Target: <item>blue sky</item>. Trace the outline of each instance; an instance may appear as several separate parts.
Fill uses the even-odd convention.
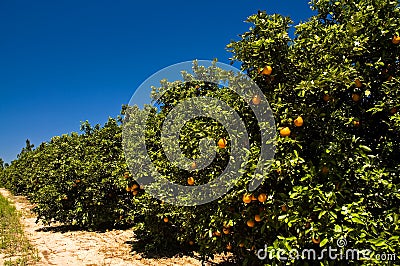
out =
[[[243,0],[230,1],[224,0],[183,1],[175,0],[164,1],[104,0],[62,0],[58,1],[42,0],[1,0],[0,5],[0,132],[0,157],[10,163],[25,145],[25,140],[29,139],[36,146],[54,136],[79,130],[80,121],[88,120],[93,124],[105,122],[109,116],[114,117],[118,115],[122,104],[127,104],[135,90],[146,78],[159,70],[172,64],[195,59],[211,60],[216,57],[220,62],[229,63],[230,54],[224,48],[232,39],[237,40],[237,35],[247,31],[250,25],[242,21],[259,10],[288,15],[296,22],[305,21],[312,13],[307,2],[302,0],[283,0],[279,1]]]

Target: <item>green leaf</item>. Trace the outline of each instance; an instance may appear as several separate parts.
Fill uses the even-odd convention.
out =
[[[320,243],[321,248],[322,247],[328,243],[328,239],[327,238],[323,239]]]

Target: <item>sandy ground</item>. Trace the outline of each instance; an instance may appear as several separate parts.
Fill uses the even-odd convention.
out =
[[[112,230],[105,233],[81,231],[74,231],[60,232],[57,226],[44,226],[40,224],[35,224],[36,216],[30,211],[33,206],[24,196],[14,196],[7,190],[0,188],[0,193],[14,203],[17,210],[21,212],[21,223],[24,228],[26,236],[37,249],[42,260],[34,265],[67,265],[82,266],[109,265],[117,266],[136,265],[201,265],[201,261],[195,258],[185,256],[161,259],[153,259],[143,258],[138,254],[131,253],[131,247],[127,242],[132,241],[134,234],[131,230]],[[216,265],[216,261],[210,265]]]

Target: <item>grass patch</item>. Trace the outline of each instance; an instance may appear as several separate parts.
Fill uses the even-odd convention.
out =
[[[24,235],[23,229],[19,221],[20,214],[16,210],[9,200],[8,200],[0,194],[0,258],[4,260],[4,265],[31,265],[35,262],[39,261],[38,251],[32,246]]]

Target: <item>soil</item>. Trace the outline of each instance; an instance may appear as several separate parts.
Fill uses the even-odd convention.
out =
[[[203,265],[199,257],[179,256],[156,259],[154,258],[144,258],[139,254],[132,250],[130,243],[134,240],[134,233],[131,229],[123,230],[111,230],[104,232],[93,232],[78,230],[72,230],[60,224],[56,224],[52,226],[45,226],[36,222],[36,216],[31,210],[34,206],[23,196],[13,196],[8,190],[0,188],[0,193],[14,203],[17,209],[21,214],[20,221],[24,229],[26,236],[30,242],[38,251],[41,260],[34,265],[69,265],[80,266],[111,265],[115,266],[138,265]],[[218,256],[213,262],[208,262],[204,265],[220,265],[220,263],[227,265],[223,256]]]

